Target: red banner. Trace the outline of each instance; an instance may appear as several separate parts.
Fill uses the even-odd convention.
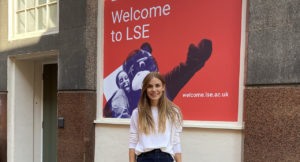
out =
[[[185,120],[206,121],[238,121],[238,103],[240,56],[242,0],[229,0],[225,1],[213,0],[201,0],[197,1],[191,0],[106,0],[104,11],[104,99],[103,116],[106,118],[129,118],[133,109],[136,107],[140,88],[140,83],[146,71],[158,71],[166,77],[168,97],[181,108]]]

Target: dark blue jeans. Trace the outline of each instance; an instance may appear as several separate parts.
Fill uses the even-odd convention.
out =
[[[174,161],[171,155],[167,153],[163,152],[159,149],[154,149],[156,150],[152,150],[152,151],[140,154],[137,158],[137,162],[172,162]]]

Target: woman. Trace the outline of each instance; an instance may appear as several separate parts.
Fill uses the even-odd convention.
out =
[[[129,158],[130,162],[152,162],[174,162],[174,158],[176,162],[182,162],[181,157],[181,151],[180,140],[179,136],[182,129],[182,116],[179,108],[168,99],[166,95],[165,86],[165,80],[159,73],[155,72],[151,72],[144,78],[140,100],[139,101],[138,108],[134,110],[131,117],[130,130]]]

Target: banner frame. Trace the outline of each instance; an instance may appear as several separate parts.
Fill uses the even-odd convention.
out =
[[[247,34],[246,30],[247,26],[247,0],[242,0],[241,25],[241,32],[240,55],[240,60],[239,83],[239,88],[238,111],[238,120],[235,122],[210,121],[202,121],[184,120],[183,127],[200,128],[228,129],[241,130],[244,128],[243,112],[244,110],[244,100],[245,78],[245,67],[247,39]],[[97,34],[97,83],[96,87],[97,89],[97,109],[96,120],[94,120],[94,124],[101,124],[124,125],[129,125],[131,119],[109,118],[103,118],[103,88],[104,60],[104,0],[98,0],[98,8],[97,29],[98,27]]]

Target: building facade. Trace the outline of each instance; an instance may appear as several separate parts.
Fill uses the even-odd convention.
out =
[[[100,113],[99,102],[101,87],[103,83],[100,78],[103,72],[104,25],[104,0],[82,0],[78,1],[52,0],[27,1],[17,0],[0,0],[0,162],[44,162],[49,161],[68,162],[101,162],[128,161],[128,135],[129,125],[125,122],[104,122],[99,119]],[[300,161],[300,126],[300,65],[299,28],[300,16],[299,12],[300,4],[299,0],[277,1],[242,0],[243,20],[241,26],[245,29],[242,33],[245,44],[241,48],[245,54],[243,67],[243,93],[242,97],[244,113],[244,126],[240,128],[184,127],[182,137],[183,161],[193,161],[197,158],[201,161],[226,161],[230,162],[249,161]]]

